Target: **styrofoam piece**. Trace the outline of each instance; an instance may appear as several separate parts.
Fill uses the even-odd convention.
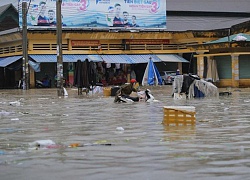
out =
[[[36,146],[42,147],[50,145],[55,145],[55,141],[54,143],[52,140],[39,140],[35,141],[31,143],[29,143],[29,146],[32,147],[38,147]]]

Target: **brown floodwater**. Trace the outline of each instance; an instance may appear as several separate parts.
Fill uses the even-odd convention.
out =
[[[0,90],[0,179],[5,180],[54,179],[52,180],[73,179],[109,180],[114,179],[196,179],[249,179],[250,175],[250,89],[231,89],[233,95],[209,98],[182,100],[174,100],[171,95],[171,86],[161,86],[157,87],[148,87],[159,102],[147,103],[143,102],[122,104],[116,104],[113,97],[105,97],[101,94],[78,95],[77,89],[68,89],[69,97],[57,97],[57,89],[31,89],[26,91],[18,89],[14,90]],[[163,106],[194,106],[196,110],[196,125],[180,126],[166,126],[162,124],[163,116]],[[44,140],[55,144],[43,144],[39,147],[32,142]]]

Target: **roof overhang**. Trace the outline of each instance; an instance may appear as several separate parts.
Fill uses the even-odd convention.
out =
[[[84,60],[89,59],[91,61],[98,61],[100,60],[96,59],[94,55],[64,55],[62,57],[63,62],[77,62],[77,60],[86,61]],[[57,55],[52,55],[48,54],[44,55],[40,54],[42,55],[29,55],[34,61],[42,63],[56,63],[57,61]]]
[[[13,56],[9,57],[4,57],[0,58],[0,67],[5,67],[13,63],[22,58],[22,56]]]
[[[204,54],[194,55],[194,57],[205,57],[220,56],[227,56],[242,55],[250,55],[250,52],[236,52],[232,53],[218,53],[208,54]]]
[[[189,61],[188,61],[182,57],[178,55],[170,54],[159,54],[156,56],[162,60],[160,61],[167,62],[178,62],[185,63],[189,63]]]
[[[66,54],[68,55],[63,55],[62,58],[63,62],[77,62],[77,60],[85,61],[87,58],[89,61],[98,62],[113,63],[128,64],[132,64],[147,63],[150,59],[154,62],[174,62],[189,63],[189,61],[178,55],[174,54],[149,54],[131,55],[127,54],[117,55],[100,55],[96,54],[92,55],[72,55]],[[39,55],[35,54],[37,55],[28,55],[35,61],[41,63],[56,63],[57,61],[57,56],[55,55],[48,55],[50,54],[43,55]]]

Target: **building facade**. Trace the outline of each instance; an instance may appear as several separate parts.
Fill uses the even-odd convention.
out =
[[[175,7],[177,2],[171,1],[167,1],[167,29],[161,30],[135,30],[95,29],[91,28],[75,29],[71,29],[63,28],[62,35],[62,46],[65,76],[68,78],[72,76],[71,65],[79,59],[83,61],[87,58],[94,61],[104,61],[107,63],[117,63],[126,64],[125,68],[129,69],[132,65],[138,68],[143,68],[149,57],[156,55],[165,55],[155,57],[161,57],[165,65],[159,68],[170,70],[180,69],[182,73],[193,73],[198,74],[201,78],[205,77],[206,64],[212,60],[216,61],[219,77],[219,81],[215,81],[216,85],[220,87],[250,87],[250,77],[247,72],[250,58],[248,39],[241,42],[212,42],[222,38],[228,37],[232,35],[241,33],[250,34],[250,13],[242,9],[228,13],[234,4],[229,4],[227,9],[219,10],[201,8],[199,3],[193,1],[190,3],[178,2],[184,6]],[[33,68],[29,68],[30,88],[35,87],[35,80],[40,79],[46,74],[53,78],[56,72],[57,39],[56,28],[52,29],[28,29],[27,37],[23,37],[22,30],[18,26],[17,18],[12,18],[11,25],[2,28],[0,35],[0,62],[1,88],[13,87],[22,77],[23,38],[27,38],[27,43],[29,60],[40,64],[41,72],[37,73]],[[6,16],[11,17],[18,17],[18,12],[12,4],[4,6],[0,9],[2,24],[6,24]],[[183,63],[178,57],[185,59],[188,63]],[[198,10],[193,6],[200,7]],[[140,54],[140,58],[135,56]]]

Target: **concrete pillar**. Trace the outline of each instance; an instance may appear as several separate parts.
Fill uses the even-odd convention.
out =
[[[197,75],[202,79],[203,79],[204,69],[204,56],[198,56],[197,59]],[[203,52],[199,52],[201,53],[197,53],[200,54],[205,54]]]
[[[239,55],[233,55],[231,56],[232,64],[232,87],[239,87]]]
[[[68,50],[71,51],[72,51],[72,44],[70,39],[67,39],[68,46]]]
[[[35,88],[35,73],[33,69],[31,67],[30,69],[30,74],[29,72],[30,76],[29,79],[30,77],[30,88]]]

